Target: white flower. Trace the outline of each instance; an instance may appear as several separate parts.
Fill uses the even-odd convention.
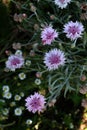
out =
[[[32,120],[28,119],[26,121],[27,126],[28,125],[32,124]]]
[[[21,96],[19,95],[15,95],[14,98],[15,101],[20,101],[21,100]]]
[[[26,60],[25,64],[26,66],[30,66],[31,65],[31,61],[30,60]]]
[[[73,123],[70,123],[70,129],[73,129],[74,127]]]
[[[8,85],[4,85],[2,88],[3,91],[5,92],[9,92],[9,86]]]
[[[19,80],[24,80],[26,78],[26,74],[25,73],[21,73],[17,76],[21,79]]]
[[[11,99],[12,95],[12,93],[10,92],[5,92],[7,93],[3,93],[3,97],[7,99]]]
[[[22,109],[21,108],[17,108],[14,110],[14,114],[17,116],[23,115],[22,114]]]
[[[36,79],[35,82],[36,85],[40,85],[41,84],[41,80],[40,79]]]
[[[62,9],[67,7],[67,5],[72,1],[70,0],[54,0],[55,4],[60,8]]]
[[[3,115],[7,116],[9,113],[9,109],[8,108],[4,108],[2,111]]]
[[[21,50],[17,50],[15,53],[15,55],[23,56],[22,55],[22,51]]]

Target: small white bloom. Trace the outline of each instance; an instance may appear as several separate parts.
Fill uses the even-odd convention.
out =
[[[27,126],[28,125],[32,124],[32,120],[28,119],[26,121]]]
[[[4,85],[2,88],[3,91],[5,92],[9,92],[9,86],[8,85]]]
[[[26,66],[30,66],[31,65],[31,61],[30,60],[26,60],[25,64]]]
[[[20,96],[23,97],[24,97],[24,93],[22,92],[20,92]]]
[[[21,50],[17,50],[15,53],[15,55],[23,56],[22,55],[22,51]]]
[[[72,1],[70,0],[54,0],[55,4],[60,8],[62,9],[67,7],[67,5]]]
[[[15,101],[20,101],[21,100],[21,96],[19,95],[15,95],[14,98]]]
[[[10,92],[5,92],[7,93],[3,93],[3,97],[7,99],[11,99],[12,95],[12,93]]]
[[[17,108],[14,110],[14,114],[17,116],[23,115],[22,114],[22,109],[21,108]]]
[[[8,108],[4,108],[2,111],[3,115],[7,116],[9,113],[9,109]]]
[[[70,129],[73,129],[74,127],[73,123],[70,123]]]
[[[24,80],[26,78],[26,74],[25,73],[21,73],[17,76],[21,79],[19,80]]]
[[[36,79],[35,82],[36,85],[40,85],[41,84],[41,80],[40,79]]]

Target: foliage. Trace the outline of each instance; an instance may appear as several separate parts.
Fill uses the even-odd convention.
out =
[[[66,8],[61,9],[55,4],[54,0],[28,0],[24,1],[16,0],[8,0],[6,1],[2,0],[0,3],[0,49],[1,47],[0,56],[0,81],[1,79],[0,88],[0,119],[1,123],[0,128],[7,130],[10,128],[12,130],[16,129],[37,130],[37,129],[44,130],[46,129],[51,130],[73,129],[78,129],[81,122],[81,117],[83,113],[83,108],[82,110],[81,103],[83,99],[87,100],[87,78],[86,80],[87,74],[87,52],[86,54],[87,46],[87,2],[80,0],[73,0],[68,4]],[[25,103],[25,99],[35,92],[37,92],[43,95],[46,99],[46,107],[43,113],[37,113],[33,114],[26,110]],[[53,70],[49,70],[44,62],[44,58],[45,54],[55,48],[56,48],[64,52],[65,58],[66,58],[64,66],[59,66],[58,69]],[[70,21],[74,22],[78,21],[83,25],[84,29],[82,36],[74,40],[69,39],[63,31],[64,29],[64,25]],[[51,25],[58,33],[58,37],[54,39],[50,45],[44,45],[41,36],[42,31],[47,27]],[[14,71],[10,70],[10,68],[6,68],[6,63],[11,55],[22,55],[24,59],[24,65]],[[15,112],[16,108],[20,108],[22,112],[19,116]],[[25,124],[28,118],[30,120],[29,124]],[[87,104],[82,106],[87,109]]]

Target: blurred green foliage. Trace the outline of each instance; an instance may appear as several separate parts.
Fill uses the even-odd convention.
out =
[[[10,18],[9,14],[8,9],[4,4],[0,2],[0,39],[4,39],[9,35],[11,28]]]

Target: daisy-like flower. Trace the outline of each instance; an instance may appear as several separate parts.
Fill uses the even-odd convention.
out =
[[[2,88],[2,90],[5,92],[3,93],[8,92],[9,92],[9,86],[8,85],[4,85]]]
[[[22,72],[23,73],[19,73],[18,76],[20,80],[24,80],[26,78],[26,74]]]
[[[22,51],[20,50],[16,50],[15,55],[23,56],[22,55]]]
[[[70,0],[56,0],[54,1],[57,6],[62,9],[67,7],[67,5],[72,1]]]
[[[64,33],[66,33],[66,37],[71,39],[72,41],[77,39],[81,37],[82,35],[83,30],[84,32],[84,28],[82,24],[82,23],[76,21],[76,22],[71,21],[69,22],[68,23],[64,25]]]
[[[3,115],[7,116],[9,113],[9,109],[8,108],[4,108],[2,111]]]
[[[52,70],[58,69],[58,67],[64,65],[65,61],[65,57],[64,52],[63,52],[60,50],[56,48],[54,49],[53,49],[46,53],[44,57],[44,62],[46,66],[47,66],[49,71]]]
[[[21,116],[22,114],[22,109],[21,108],[17,108],[14,110],[14,114],[17,116]]]
[[[50,45],[55,39],[56,38],[58,37],[58,33],[55,29],[54,31],[53,27],[50,25],[46,27],[42,30],[41,35],[41,37],[43,45],[47,45],[46,44]]]
[[[41,84],[41,80],[39,79],[35,79],[35,83],[36,85],[40,85]]]
[[[3,97],[7,99],[11,99],[12,97],[12,93],[10,92],[5,92],[4,94],[3,92]]]
[[[44,96],[40,94],[35,92],[34,95],[31,95],[25,99],[26,103],[25,106],[27,107],[28,111],[29,111],[33,113],[38,112],[42,112],[45,107],[45,102],[46,104]]]
[[[26,60],[25,64],[26,66],[30,66],[31,65],[31,61],[30,60]]]
[[[20,101],[21,100],[21,96],[19,95],[15,95],[14,98],[15,101]]]
[[[24,65],[24,58],[22,56],[16,55],[13,55],[9,56],[7,61],[6,62],[6,68],[7,68],[12,71],[15,71],[15,69],[20,68]]]
[[[28,119],[26,121],[27,126],[28,125],[32,124],[32,120]]]

